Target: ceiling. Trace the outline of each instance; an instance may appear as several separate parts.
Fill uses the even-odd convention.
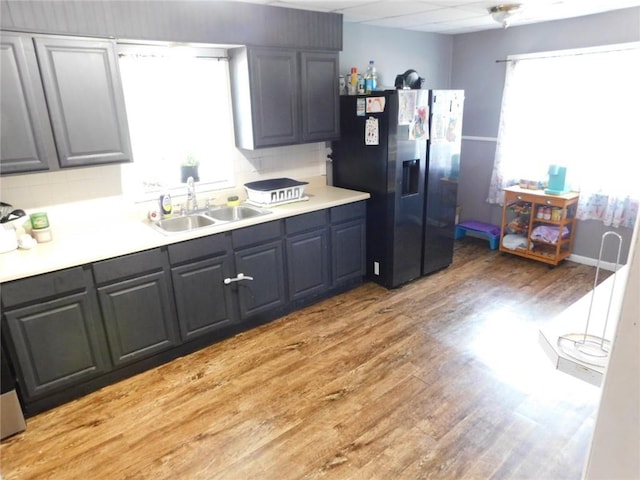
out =
[[[452,0],[241,0],[247,2],[325,12],[342,13],[344,22],[427,32],[453,34],[503,28],[501,24],[494,21],[488,13],[490,7],[504,3],[514,3],[509,0],[504,1]],[[580,16],[636,6],[640,6],[640,0],[515,0],[523,5],[520,12],[510,20],[510,25],[515,26]]]

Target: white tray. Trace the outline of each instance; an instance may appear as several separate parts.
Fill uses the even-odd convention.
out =
[[[274,179],[252,182],[245,184],[249,201],[262,206],[277,205],[301,200],[304,196],[304,190],[309,182],[302,182],[287,178],[278,178]]]
[[[309,196],[301,196],[303,197],[289,199],[277,202],[269,203],[262,203],[249,199],[246,200],[246,203],[259,207],[265,208],[282,205],[292,203],[300,202],[309,200]]]

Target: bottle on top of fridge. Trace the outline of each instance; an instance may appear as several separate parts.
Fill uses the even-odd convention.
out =
[[[350,82],[355,88],[357,85],[357,80],[358,74],[357,67],[352,67],[351,70],[350,75]]]
[[[366,93],[370,93],[376,90],[377,86],[377,72],[374,61],[370,59],[365,75],[365,89]]]
[[[364,77],[360,74],[358,74],[357,79],[357,93],[360,94],[364,94],[366,93]]]

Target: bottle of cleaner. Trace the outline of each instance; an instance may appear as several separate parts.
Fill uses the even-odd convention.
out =
[[[160,211],[162,216],[170,215],[172,211],[172,204],[170,195],[167,193],[160,195]]]

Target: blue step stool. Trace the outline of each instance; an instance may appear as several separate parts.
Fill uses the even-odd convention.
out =
[[[499,247],[500,227],[486,223],[472,220],[468,220],[460,223],[455,226],[454,238],[457,240],[464,238],[468,232],[488,238],[491,250],[495,250]]]

